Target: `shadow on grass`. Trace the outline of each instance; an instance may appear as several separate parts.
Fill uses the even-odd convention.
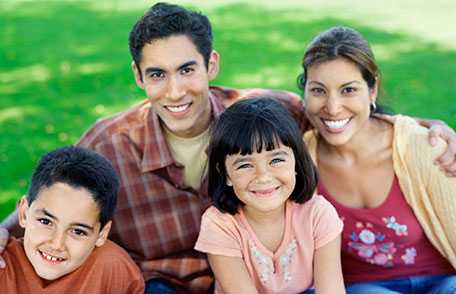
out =
[[[127,40],[132,25],[144,11],[110,12],[94,11],[83,4],[55,3],[29,3],[21,5],[13,11],[0,11],[0,38],[2,42],[0,49],[0,157],[0,219],[13,209],[16,199],[26,191],[31,171],[37,160],[44,153],[59,146],[73,144],[97,118],[125,108],[142,98],[142,93],[135,87],[131,72]],[[262,8],[239,4],[223,6],[207,12],[213,23],[216,49],[221,53],[221,72],[214,84],[220,84],[238,87],[263,87],[280,88],[296,91],[295,79],[300,70],[299,63],[306,45],[316,33],[335,25],[347,25],[358,29],[372,43],[383,72],[387,101],[394,110],[410,114],[443,119],[456,128],[456,75],[456,52],[448,51],[405,34],[387,32],[357,23],[322,17],[309,19],[305,10],[266,10]]]

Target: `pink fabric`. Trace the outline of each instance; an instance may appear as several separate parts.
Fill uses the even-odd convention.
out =
[[[344,230],[342,236],[342,265],[345,283],[373,281],[399,278],[408,276],[450,274],[455,274],[454,270],[445,258],[434,248],[425,235],[411,208],[406,202],[396,177],[394,178],[389,194],[384,202],[376,208],[367,209],[349,208],[335,201],[320,181],[318,191],[328,199],[335,207],[344,222]]]
[[[312,286],[313,280],[313,258],[315,250],[335,239],[341,233],[343,224],[332,205],[321,196],[317,195],[302,205],[288,200],[286,208],[286,220],[284,237],[281,244],[275,253],[265,248],[257,238],[241,210],[234,216],[227,213],[223,213],[214,207],[210,207],[203,215],[200,233],[195,249],[206,253],[243,258],[251,278],[260,293],[297,293],[303,291]],[[219,285],[216,282],[216,293],[222,293]]]

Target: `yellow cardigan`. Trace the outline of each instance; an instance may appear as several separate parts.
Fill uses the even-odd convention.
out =
[[[415,120],[408,117],[397,115],[394,124],[393,153],[393,161],[394,171],[399,180],[399,184],[406,200],[413,210],[427,237],[434,246],[452,265],[456,270],[456,178],[446,176],[433,162],[446,148],[445,142],[441,139],[436,147],[431,147],[428,141],[428,130],[418,125]],[[309,131],[304,134],[304,140],[315,164],[317,143],[316,131]]]

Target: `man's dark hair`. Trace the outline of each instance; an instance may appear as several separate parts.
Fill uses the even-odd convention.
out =
[[[99,210],[99,220],[101,224],[101,229],[110,220],[115,209],[119,184],[118,178],[110,162],[105,158],[96,152],[80,147],[68,146],[50,152],[42,157],[33,173],[27,197],[29,205],[38,197],[41,189],[48,188],[56,183],[64,183],[76,189],[82,188],[87,190],[92,196]],[[72,208],[70,203],[68,209]],[[65,198],[65,195],[60,196]]]
[[[180,6],[166,3],[157,3],[150,8],[135,24],[132,29],[129,36],[129,46],[132,57],[139,70],[139,64],[141,60],[141,52],[146,43],[150,43],[157,39],[163,39],[171,36],[184,35],[190,39],[196,47],[198,51],[204,58],[206,68],[208,68],[208,64],[212,48],[212,44],[213,38],[211,25],[207,16],[200,13],[186,9]]]
[[[279,147],[280,143],[292,149],[295,159],[296,185],[289,199],[299,203],[303,203],[311,198],[316,188],[318,178],[316,168],[302,140],[302,134],[296,122],[288,110],[279,102],[274,99],[258,96],[236,102],[222,113],[213,128],[208,150],[208,190],[214,204],[220,211],[235,214],[243,204],[234,193],[233,187],[226,185],[227,174],[225,162],[226,156],[239,153],[243,155],[264,150],[269,151]]]

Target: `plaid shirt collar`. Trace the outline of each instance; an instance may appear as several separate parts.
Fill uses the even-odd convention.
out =
[[[152,109],[149,104],[149,108],[143,119],[145,123],[145,134],[143,150],[143,156],[141,162],[141,171],[144,173],[160,169],[175,164],[175,162],[172,156],[163,131],[161,125],[159,117]],[[211,105],[212,117],[212,121],[220,115],[224,111],[225,107],[220,98],[209,90],[209,101]]]

